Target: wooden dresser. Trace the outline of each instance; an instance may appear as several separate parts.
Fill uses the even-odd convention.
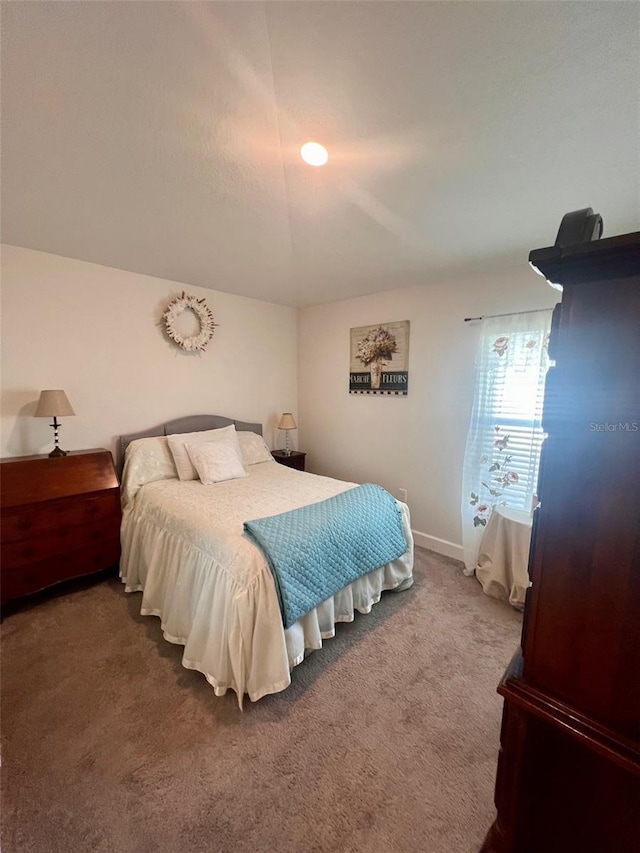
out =
[[[118,564],[120,553],[119,533],[121,516],[119,486],[111,454],[105,449],[70,452],[64,457],[33,456],[1,459],[0,471],[1,544],[0,549],[0,590],[2,603],[45,588],[64,580],[93,573]]]
[[[504,706],[495,795],[497,816],[482,849],[487,853],[636,853],[640,848],[640,233],[565,247],[532,251],[530,263],[549,280],[563,287],[562,301],[554,313],[549,353],[556,363],[547,376],[544,410],[545,433],[538,492],[541,506],[535,511],[529,565],[531,583],[526,602],[521,645],[499,687]]]

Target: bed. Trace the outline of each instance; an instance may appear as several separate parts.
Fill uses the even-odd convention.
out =
[[[261,519],[324,501],[355,488],[356,484],[298,471],[276,463],[262,439],[262,425],[216,416],[201,415],[172,421],[146,431],[122,436],[119,441],[120,458],[124,463],[122,482],[123,519],[121,532],[122,550],[120,573],[126,592],[142,592],[141,614],[159,616],[165,640],[184,646],[183,666],[201,672],[219,696],[231,689],[236,693],[240,707],[246,694],[253,701],[285,689],[291,682],[290,670],[302,662],[307,652],[321,648],[323,641],[335,635],[335,623],[354,620],[354,612],[369,613],[385,590],[405,591],[413,582],[413,545],[408,506],[396,501],[406,550],[397,558],[353,580],[285,629],[276,584],[264,552],[243,528],[248,519]],[[179,480],[168,443],[201,433],[200,439],[231,426],[242,442],[244,476],[204,486],[200,479]]]

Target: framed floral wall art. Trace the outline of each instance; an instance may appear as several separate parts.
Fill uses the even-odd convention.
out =
[[[409,321],[398,321],[353,328],[350,331],[350,369],[349,390],[350,394],[368,394],[406,396],[408,392]]]

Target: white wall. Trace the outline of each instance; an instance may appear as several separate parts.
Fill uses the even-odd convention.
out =
[[[2,456],[47,453],[53,444],[49,419],[32,418],[41,388],[65,388],[77,416],[62,420],[62,448],[114,447],[118,434],[140,430],[185,414],[214,413],[263,423],[270,446],[283,446],[283,435],[275,429],[281,412],[293,411],[300,429],[291,435],[308,454],[307,469],[358,482],[377,481],[394,493],[405,487],[418,543],[458,557],[460,541],[460,489],[463,456],[473,391],[473,366],[479,326],[462,322],[464,317],[553,306],[560,296],[526,266],[463,280],[451,280],[303,309],[297,315],[294,309],[12,246],[2,246]],[[405,318],[411,320],[409,397],[403,398],[357,396],[348,394],[349,328]],[[206,299],[219,326],[207,351],[198,355],[187,354],[168,341],[157,323],[169,298],[183,290]]]
[[[2,456],[14,456],[48,452],[53,445],[49,418],[32,418],[41,388],[64,388],[77,416],[61,419],[61,445],[64,449],[113,448],[117,435],[154,426],[168,419],[190,414],[209,413],[263,423],[266,440],[273,446],[282,446],[283,436],[275,429],[281,411],[297,412],[296,313],[295,309],[7,245],[2,247]],[[183,291],[206,299],[219,325],[205,353],[189,355],[170,342],[157,324],[170,297]]]
[[[460,501],[463,458],[473,395],[475,351],[479,335],[479,324],[463,323],[464,317],[550,307],[561,297],[527,266],[461,280],[446,281],[302,309],[299,318],[299,447],[308,452],[306,469],[357,482],[378,482],[397,495],[400,488],[406,489],[417,543],[461,559]],[[350,327],[408,319],[410,323],[409,393],[406,398],[348,395]]]

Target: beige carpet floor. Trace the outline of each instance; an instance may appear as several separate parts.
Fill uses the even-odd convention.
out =
[[[291,688],[239,711],[233,693],[218,699],[201,675],[180,665],[182,648],[163,641],[157,618],[138,616],[141,594],[126,595],[115,578],[51,598],[7,616],[2,625],[2,739],[3,853],[112,853],[123,850],[138,853],[236,853],[471,853],[477,851],[494,814],[492,799],[502,706],[495,688],[519,640],[521,616],[506,604],[485,597],[476,581],[462,576],[459,564],[418,548],[414,587],[405,593],[386,593],[370,615],[338,627],[338,635],[294,670]]]

